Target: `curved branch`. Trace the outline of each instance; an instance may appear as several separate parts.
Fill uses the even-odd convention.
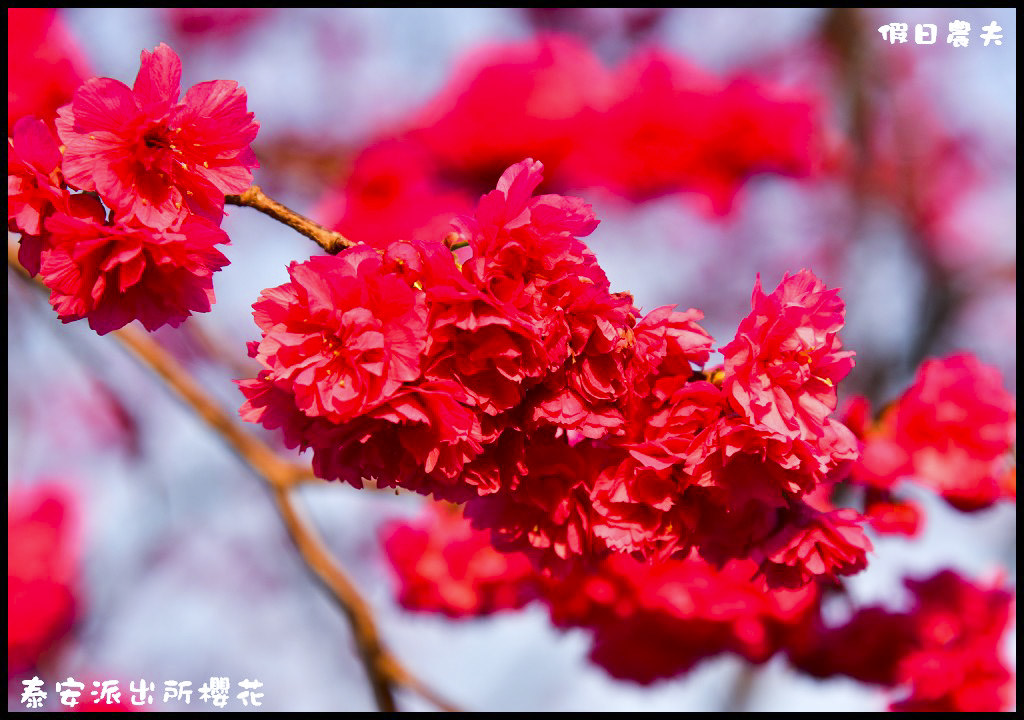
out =
[[[299,214],[263,193],[259,186],[253,185],[240,195],[226,195],[225,204],[251,207],[279,221],[313,240],[329,254],[336,254],[357,244],[336,231],[332,231]]]
[[[289,489],[313,477],[310,469],[285,461],[260,440],[244,431],[199,385],[188,371],[146,333],[130,326],[111,332],[133,356],[156,373],[171,388],[214,430],[219,434],[246,464],[270,486],[276,507],[284,522],[290,537],[308,567],[331,593],[350,624],[360,658],[366,670],[379,710],[395,711],[394,687],[404,687],[418,694],[444,711],[457,711],[456,707],[428,688],[401,664],[381,643],[371,609],[339,566],[315,531],[300,517],[289,494]],[[9,267],[38,288],[47,289],[38,279],[32,279],[17,260],[18,247],[8,241]]]

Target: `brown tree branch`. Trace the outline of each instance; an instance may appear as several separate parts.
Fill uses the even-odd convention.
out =
[[[246,464],[270,486],[276,507],[284,522],[290,537],[308,567],[331,593],[350,624],[359,655],[369,678],[378,708],[382,711],[395,711],[394,687],[404,687],[418,694],[444,711],[457,711],[456,707],[428,688],[405,668],[381,643],[371,609],[339,566],[312,527],[301,519],[289,495],[289,489],[311,477],[310,470],[285,461],[261,441],[243,430],[198,384],[188,372],[148,334],[128,325],[112,333],[139,361],[150,368],[171,388],[214,430],[222,437]],[[17,260],[18,246],[9,240],[9,267],[37,287],[47,289],[38,279],[32,279]]]
[[[253,185],[240,195],[229,195],[225,197],[226,204],[251,207],[279,221],[313,240],[329,254],[336,254],[357,244],[336,231],[332,231],[295,212],[264,194],[259,186]]]

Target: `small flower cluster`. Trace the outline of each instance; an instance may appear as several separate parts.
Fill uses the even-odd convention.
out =
[[[381,250],[364,245],[290,266],[290,282],[264,292],[253,311],[263,336],[249,350],[264,368],[256,379],[242,381],[244,419],[282,430],[290,447],[312,448],[316,474],[360,486],[367,479],[464,504],[475,526],[491,530],[499,548],[527,550],[544,566],[592,560],[613,551],[650,559],[689,555],[692,549],[716,564],[739,558],[755,560],[770,584],[795,587],[863,569],[870,544],[860,529],[858,513],[807,502],[837,465],[856,456],[856,440],[847,428],[829,416],[836,405],[836,385],[854,364],[837,337],[845,312],[837,293],[805,270],[788,278],[770,295],[755,287],[752,314],[741,323],[736,339],[723,348],[724,367],[704,372],[714,342],[700,326],[701,313],[662,307],[642,316],[627,294],[611,292],[607,278],[582,240],[598,223],[589,206],[577,198],[533,194],[542,179],[542,164],[528,159],[509,168],[471,216],[458,221],[449,243],[469,245],[473,253],[461,263],[441,242],[396,242]]]
[[[556,628],[586,628],[593,637],[591,659],[615,677],[645,684],[684,673],[704,659],[725,652],[737,653],[753,662],[764,662],[785,644],[789,627],[806,623],[817,608],[818,587],[811,583],[798,590],[766,589],[752,579],[758,568],[751,560],[735,560],[719,569],[693,555],[652,565],[615,553],[588,567],[579,566],[557,579],[537,572],[522,553],[496,553],[486,532],[474,529],[456,513],[432,503],[426,516],[414,522],[391,522],[382,532],[386,551],[399,582],[399,600],[406,609],[419,612],[440,612],[455,618],[481,616],[518,608],[533,600],[546,604]]]
[[[921,510],[900,495],[899,483],[909,481],[934,491],[960,512],[984,510],[1001,500],[1016,500],[1015,467],[1012,457],[1015,442],[1016,398],[1005,389],[999,372],[966,352],[939,359],[924,361],[912,385],[873,422],[869,419],[870,409],[865,399],[857,397],[846,412],[847,422],[860,438],[863,453],[850,468],[849,480],[865,490],[865,510],[875,528],[881,532],[915,535],[921,523]]]
[[[102,335],[137,319],[151,331],[165,324],[178,326],[193,312],[208,312],[214,299],[212,275],[229,262],[216,246],[230,242],[221,228],[225,195],[246,190],[257,162],[249,147],[260,126],[246,110],[246,93],[232,81],[209,81],[194,86],[180,99],[181,59],[163,43],[152,52],[142,51],[140,71],[132,88],[110,78],[90,78],[75,91],[72,101],[58,110],[56,125],[59,143],[42,120],[27,116],[15,122],[8,147],[9,197],[9,230],[22,233],[19,257],[23,266],[51,289],[51,303],[64,323],[86,318],[93,329]]]
[[[585,629],[591,637],[590,659],[616,678],[644,684],[684,674],[704,660],[726,652],[760,664],[783,652],[796,668],[814,677],[842,676],[894,689],[900,699],[893,703],[893,710],[960,711],[1000,711],[1012,705],[1013,677],[998,649],[1012,616],[1013,594],[997,585],[977,585],[947,569],[925,580],[905,580],[915,600],[910,610],[899,612],[876,606],[860,607],[845,624],[828,626],[821,614],[830,588],[810,583],[799,589],[766,589],[752,578],[758,566],[750,560],[733,560],[718,568],[693,555],[650,565],[621,554],[610,555],[596,563],[555,578],[533,571],[523,553],[496,554],[485,531],[474,530],[452,510],[432,505],[423,519],[389,524],[381,534],[399,585],[399,600],[406,609],[418,612],[440,612],[457,619],[517,609],[530,601],[546,604],[555,627]]]
[[[500,611],[522,607],[538,595],[539,577],[529,559],[518,553],[503,553],[493,548],[488,532],[474,530],[453,506],[430,503],[427,515],[415,524],[396,521],[388,523],[380,532],[383,547],[394,570],[400,579],[399,601],[407,610],[440,613],[453,618],[484,616]]]
[[[915,601],[909,612],[895,612],[876,606],[861,608],[843,625],[828,628],[819,617],[791,639],[789,651],[791,662],[803,671],[817,677],[844,675],[865,682],[897,689],[902,697],[891,705],[894,711],[957,712],[999,712],[1012,706],[1016,681],[999,653],[1002,638],[1013,617],[1013,593],[995,584],[977,585],[947,569],[925,580],[906,579],[905,583]]]
[[[502,169],[528,155],[540,159],[549,170],[549,186],[560,191],[599,186],[635,203],[682,190],[703,196],[712,211],[725,215],[743,182],[759,172],[804,177],[821,167],[825,153],[815,100],[743,75],[722,80],[659,48],[641,48],[615,68],[609,70],[591,50],[570,35],[546,33],[520,44],[486,46],[461,61],[450,82],[420,111],[358,155],[345,186],[325,199],[319,215],[346,235],[382,247],[393,240],[414,238],[430,225],[472,210],[472,197],[485,190]]]

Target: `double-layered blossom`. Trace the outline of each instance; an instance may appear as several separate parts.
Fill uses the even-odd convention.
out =
[[[543,164],[529,159],[508,168],[498,181],[496,189],[481,198],[474,216],[457,222],[457,237],[472,249],[472,257],[465,261],[460,273],[471,290],[440,304],[435,325],[432,355],[442,361],[484,412],[494,416],[519,404],[527,390],[539,384],[547,375],[560,369],[574,352],[573,342],[583,342],[571,307],[581,294],[594,288],[607,294],[608,280],[580,238],[592,232],[598,223],[590,206],[579,199],[553,195],[532,195],[543,178]]]
[[[91,78],[76,90],[72,102],[60,109],[56,128],[65,147],[63,171],[68,183],[82,190],[95,191],[125,221],[135,220],[150,227],[167,227],[188,213],[197,214],[219,223],[222,216],[225,194],[242,193],[249,185],[258,162],[249,147],[260,127],[246,107],[246,92],[233,81],[219,80],[196,84],[180,99],[181,62],[175,52],[162,43],[152,52],[142,51],[140,69],[132,89],[112,78]]]
[[[259,127],[245,108],[245,92],[230,80],[196,84],[179,103],[181,62],[170,48],[161,44],[153,53],[145,52],[133,89],[111,78],[94,78],[82,84],[57,118],[58,144],[42,121],[29,116],[15,123],[8,149],[9,229],[22,233],[19,260],[51,290],[51,303],[64,323],[86,318],[101,335],[137,319],[150,331],[166,324],[178,326],[192,313],[209,311],[214,300],[212,275],[228,263],[216,245],[229,243],[220,227],[225,194],[247,189],[256,160],[248,147]]]
[[[8,142],[8,230],[21,233],[19,260],[24,268],[33,276],[39,272],[44,218],[58,208],[67,209],[69,198],[60,173],[61,153],[56,140],[43,122],[37,118],[29,116],[16,121]]]
[[[249,351],[264,367],[258,378],[239,383],[248,401],[242,409],[243,418],[272,428],[283,427],[288,445],[314,449],[314,468],[321,477],[342,479],[361,487],[363,478],[372,478],[382,485],[401,485],[426,492],[437,490],[426,479],[432,472],[453,483],[464,463],[478,453],[479,424],[460,386],[452,380],[425,378],[422,357],[427,345],[428,313],[425,293],[391,260],[386,265],[381,253],[367,246],[355,246],[335,256],[317,257],[289,267],[290,282],[265,291],[254,307],[254,316],[264,335]],[[395,255],[412,256],[393,248]]]
[[[723,387],[733,408],[750,422],[768,428],[772,433],[791,438],[815,438],[821,436],[837,403],[836,385],[854,367],[853,352],[843,350],[838,334],[844,323],[844,306],[835,289],[829,289],[808,270],[791,276],[787,275],[772,294],[764,294],[758,277],[751,300],[752,311],[740,324],[734,340],[721,349],[725,358]]]
[[[848,508],[821,513],[806,506],[784,516],[781,529],[767,539],[754,554],[755,559],[762,558],[760,570],[770,586],[798,588],[817,578],[836,580],[838,575],[851,575],[863,570],[867,564],[866,553],[874,548],[861,527],[863,519],[855,510]]]
[[[85,318],[96,332],[104,334],[139,319],[149,331],[166,324],[178,326],[193,312],[208,312],[214,300],[212,275],[229,261],[215,246],[229,243],[227,235],[210,221],[194,216],[185,217],[178,227],[158,230],[135,223],[105,222],[103,208],[92,197],[81,195],[75,197],[68,212],[57,212],[46,218],[39,276],[51,291],[50,301],[63,323]]]
[[[709,372],[696,371],[707,358],[711,339],[693,323],[681,325],[675,344],[679,359],[663,361],[647,381],[647,390],[632,401],[624,432],[609,442],[628,452],[604,468],[592,486],[596,532],[613,548],[651,558],[685,554],[695,547],[705,559],[719,564],[763,552],[764,547],[795,574],[775,572],[771,562],[762,566],[771,585],[798,586],[821,574],[829,578],[863,568],[867,539],[850,540],[860,530],[831,531],[827,522],[813,540],[779,535],[799,527],[804,498],[819,489],[834,469],[857,455],[853,433],[829,415],[835,406],[835,385],[852,365],[851,354],[842,350],[837,334],[842,324],[842,305],[837,295],[807,271],[786,278],[770,296],[755,287],[751,314],[741,322],[735,339],[723,348],[725,366]],[[781,554],[791,541],[806,549],[784,558]],[[635,334],[640,346],[650,335],[643,321]],[[812,547],[818,547],[813,571],[806,570]]]

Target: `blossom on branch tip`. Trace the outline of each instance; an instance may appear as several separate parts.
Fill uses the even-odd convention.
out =
[[[787,275],[773,293],[765,295],[758,278],[752,297],[752,312],[741,322],[735,339],[722,349],[725,359],[723,387],[733,407],[753,423],[765,426],[773,432],[792,438],[821,435],[827,417],[837,408],[836,384],[853,368],[853,352],[843,350],[838,334],[844,323],[845,308],[835,289],[830,290],[808,270],[792,276]]]
[[[69,184],[85,191],[96,191],[121,220],[138,222],[153,227],[167,227],[189,212],[219,223],[223,216],[224,195],[244,192],[258,163],[249,146],[260,127],[246,107],[246,92],[233,81],[222,80],[200,83],[189,89],[180,101],[181,62],[176,53],[163,43],[152,52],[142,51],[140,68],[133,89],[111,78],[92,78],[76,90],[73,100],[58,112],[57,129],[65,148],[63,170]]]

